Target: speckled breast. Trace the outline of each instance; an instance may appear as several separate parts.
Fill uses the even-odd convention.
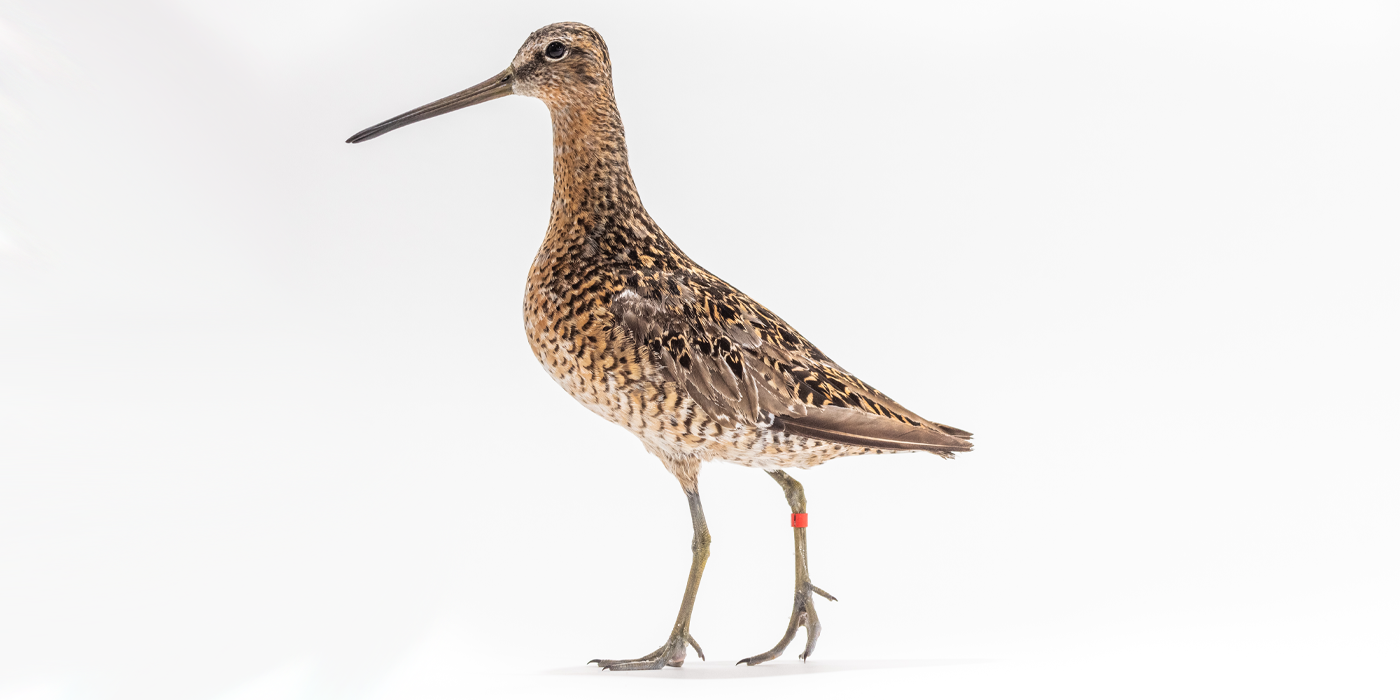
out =
[[[762,468],[809,467],[842,455],[866,453],[872,450],[824,442],[744,424],[726,428],[714,421],[664,377],[646,350],[639,352],[634,343],[612,321],[606,298],[614,285],[604,276],[568,283],[546,259],[537,259],[529,277],[523,307],[526,333],[533,352],[545,370],[575,399],[598,415],[629,430],[641,440],[649,452],[662,456],[689,456],[704,460],[721,460]]]
[[[675,385],[661,377],[645,353],[640,353],[613,323],[604,298],[610,285],[602,277],[568,284],[552,273],[550,262],[538,260],[531,273],[524,301],[524,323],[530,346],[541,365],[571,396],[595,413],[626,428],[648,443],[659,440],[673,450],[683,447],[666,439],[666,434],[679,428],[669,424],[692,416],[690,401],[677,393]]]

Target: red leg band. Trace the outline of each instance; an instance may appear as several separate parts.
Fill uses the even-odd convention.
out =
[[[796,528],[798,527],[805,528],[808,524],[808,513],[793,513],[791,516],[791,526]]]

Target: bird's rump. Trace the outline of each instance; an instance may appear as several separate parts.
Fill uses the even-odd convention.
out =
[[[619,328],[650,355],[660,370],[717,422],[725,426],[746,423],[831,442],[887,450],[923,450],[946,456],[971,449],[971,433],[923,419],[840,367],[770,310],[703,269],[634,271],[625,279],[626,287],[612,298],[611,312]]]

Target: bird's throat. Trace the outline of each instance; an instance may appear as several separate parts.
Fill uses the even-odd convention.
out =
[[[624,129],[614,101],[609,94],[587,103],[570,103],[550,105],[554,145],[554,191],[551,227],[571,224],[581,218],[594,225],[601,219],[635,214],[643,209],[629,168]]]
[[[688,259],[651,218],[643,206],[630,171],[623,126],[614,101],[609,93],[606,98],[580,104],[550,105],[554,131],[554,191],[549,229],[533,267],[541,282],[565,278],[580,271],[619,266],[641,269],[673,269]]]

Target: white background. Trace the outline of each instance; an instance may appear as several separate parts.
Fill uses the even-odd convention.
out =
[[[0,699],[384,700],[519,695],[850,697],[854,692],[941,697],[1395,697],[1400,615],[1396,240],[1400,227],[1400,11],[1388,2],[1157,2],[719,5],[297,0],[0,0]],[[761,472],[712,463],[700,481],[714,542],[692,627],[711,660],[648,674],[603,674],[583,661],[643,655],[666,638],[683,588],[691,529],[680,488],[631,436],[580,409],[535,365],[520,327],[523,280],[546,224],[551,180],[548,113],[538,101],[509,97],[349,147],[350,133],[496,74],[532,29],[564,19],[590,23],[608,39],[637,182],[653,217],[697,260],[781,314],[845,366],[921,413],[977,433],[977,451],[949,463],[924,455],[842,459],[806,473],[814,582],[841,598],[818,606],[826,630],[814,658],[745,669],[732,664],[774,643],[790,613],[791,535],[780,490]]]

